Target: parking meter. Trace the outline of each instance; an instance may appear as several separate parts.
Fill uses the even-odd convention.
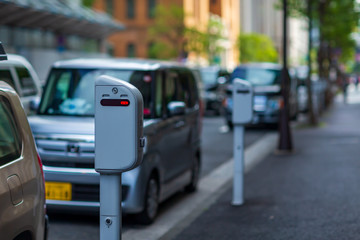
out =
[[[239,79],[234,79],[233,84],[232,94],[233,100],[233,108],[232,119],[234,127],[234,167],[233,190],[233,197],[232,204],[235,206],[242,205],[244,201],[243,191],[244,193],[244,184],[244,125],[251,122],[253,115],[253,90],[251,85],[249,82]]]
[[[232,118],[233,124],[245,124],[251,122],[253,114],[253,92],[251,84],[247,81],[246,81],[239,79],[234,79],[233,84],[232,95],[233,93],[233,113]]]
[[[142,160],[143,148],[145,144],[143,136],[143,99],[139,90],[129,83],[110,76],[100,76],[95,81],[95,170],[100,173],[100,240],[117,240],[121,239],[121,220],[122,216],[121,209],[121,195],[122,191],[121,180],[121,173],[132,169],[138,166]]]
[[[100,76],[95,83],[95,161],[95,171],[102,173],[115,173],[128,171],[136,167],[141,163],[144,144],[143,131],[143,100],[140,91],[132,85],[127,82],[108,76]]]

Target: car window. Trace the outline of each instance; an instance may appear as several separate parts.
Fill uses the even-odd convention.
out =
[[[14,88],[15,90],[15,85],[14,80],[9,69],[0,69],[0,81],[4,81]]]
[[[192,108],[196,104],[197,98],[197,88],[194,76],[193,75],[190,71],[184,69],[180,71],[179,70],[180,80],[180,86],[178,86],[182,89],[184,100],[183,100],[188,108]]]
[[[19,79],[20,84],[22,91],[22,96],[27,96],[36,95],[37,93],[37,89],[34,80],[31,76],[28,70],[29,69],[27,69],[23,67],[16,67],[15,69]]]
[[[176,71],[169,71],[167,75],[166,82],[165,87],[166,85],[165,95],[166,105],[171,102],[174,101],[179,101],[186,102],[186,94],[184,90],[184,85],[183,87],[182,81],[179,75]]]
[[[6,98],[0,96],[0,166],[4,165],[10,162],[19,158],[21,154],[21,139],[16,127],[14,118],[11,111],[10,104]]]
[[[280,75],[281,71],[279,70],[272,69],[251,67],[251,68],[236,68],[231,76],[231,81],[236,78],[244,79],[245,80],[251,82],[251,84],[255,86],[264,85],[269,85],[280,84]]]
[[[121,79],[130,83],[137,87],[143,96],[144,104],[144,118],[149,118],[151,115],[151,84],[152,80],[151,76],[151,72],[147,71],[121,70],[103,69],[53,69],[50,74],[47,83],[40,105],[39,114],[52,115],[92,116],[94,115],[94,87],[96,78],[101,75],[106,75]]]

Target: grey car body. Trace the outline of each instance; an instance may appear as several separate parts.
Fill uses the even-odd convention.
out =
[[[261,124],[277,124],[279,119],[280,108],[282,104],[281,85],[281,75],[282,65],[271,63],[253,63],[249,64],[243,64],[234,69],[233,73],[231,74],[230,83],[236,78],[239,78],[248,81],[252,84],[254,93],[253,111],[253,118],[250,124],[254,125]],[[290,112],[290,116],[292,119],[296,118],[297,112],[296,83],[295,81],[291,81],[290,86],[289,98]],[[227,123],[231,128],[232,124],[232,97],[229,93],[227,97],[225,107],[225,116]]]
[[[158,203],[185,187],[191,190],[195,189],[199,173],[200,159],[200,134],[201,124],[199,110],[199,98],[195,79],[190,70],[182,66],[169,63],[140,60],[120,59],[79,59],[58,62],[53,65],[47,81],[37,115],[29,118],[39,152],[44,164],[45,179],[47,183],[56,182],[71,184],[71,197],[66,200],[52,199],[47,199],[48,210],[99,211],[99,176],[94,169],[94,80],[97,75],[109,75],[129,82],[138,88],[143,95],[144,103],[144,134],[147,143],[144,150],[143,163],[138,167],[122,175],[122,205],[124,213],[138,214],[139,220],[149,224],[155,217]]]
[[[46,238],[47,220],[46,215],[44,182],[41,161],[37,154],[34,140],[24,110],[21,105],[20,99],[13,88],[3,81],[0,81],[0,239],[5,240],[20,239],[41,240]]]

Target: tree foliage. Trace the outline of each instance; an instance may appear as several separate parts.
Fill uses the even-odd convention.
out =
[[[165,6],[158,4],[155,9],[155,18],[154,23],[149,29],[149,35],[151,39],[154,43],[150,50],[151,55],[155,58],[166,59],[173,59],[181,56],[184,52],[185,36],[186,28],[184,22],[184,12],[183,8],[173,4],[169,6]]]
[[[154,25],[150,27],[149,32],[150,37],[154,43],[149,52],[149,56],[153,58],[164,59],[173,59],[186,57],[186,53],[192,52],[199,56],[205,57],[210,63],[214,63],[216,61],[216,57],[224,50],[225,32],[225,28],[221,20],[221,18],[215,15],[210,15],[205,31],[200,31],[197,26],[191,27],[185,26],[184,22],[185,14],[183,8],[177,5],[170,5],[170,7],[158,4],[155,10],[155,20]]]
[[[241,34],[238,38],[237,45],[240,50],[240,63],[255,62],[276,62],[278,58],[278,54],[271,39],[267,36],[262,34],[253,33],[249,34]]]
[[[318,56],[318,64],[321,66],[331,64],[327,62],[332,57],[338,58],[344,62],[352,58],[355,48],[355,43],[352,38],[351,35],[358,23],[359,14],[357,11],[357,0],[310,0],[306,1],[302,0],[287,0],[289,8],[290,15],[308,17],[307,6],[308,2],[311,2],[314,26],[319,29],[319,54],[323,56]]]

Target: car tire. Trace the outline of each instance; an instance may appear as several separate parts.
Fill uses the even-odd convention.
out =
[[[142,212],[136,215],[137,221],[138,223],[146,225],[153,223],[157,215],[159,203],[159,186],[158,181],[154,174],[152,174],[147,183],[147,185],[145,193],[144,204],[144,208]]]
[[[190,184],[185,187],[185,191],[189,193],[195,192],[197,189],[198,184],[200,176],[200,162],[198,157],[196,157],[192,168],[191,175],[191,180]]]

